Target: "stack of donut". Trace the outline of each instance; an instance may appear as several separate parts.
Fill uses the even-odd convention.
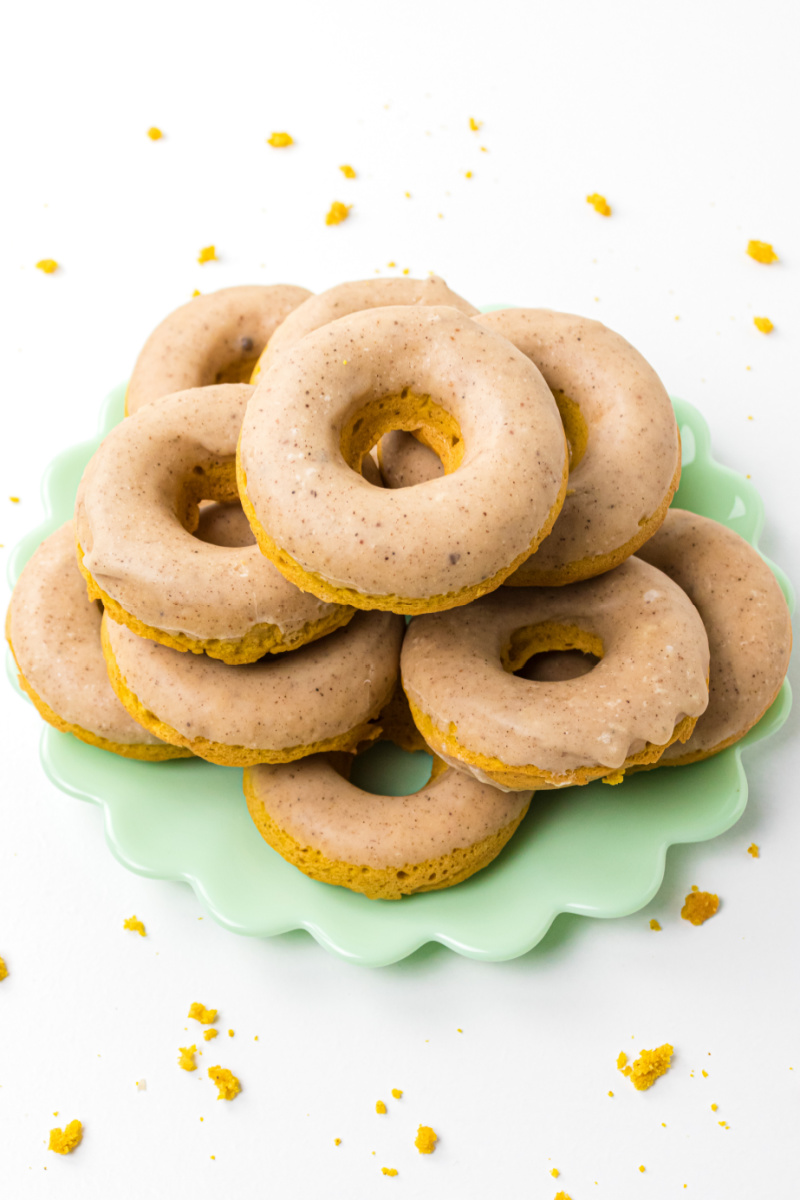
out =
[[[671,403],[656,373],[629,343],[596,321],[536,308],[481,313],[434,277],[347,283],[316,296],[293,286],[231,288],[192,300],[158,325],[139,355],[126,395],[126,417],[105,439],[84,471],[72,520],[47,538],[27,564],[12,597],[6,626],[22,685],[46,721],[103,750],[147,762],[195,755],[244,772],[244,795],[255,826],[270,845],[310,877],[384,899],[451,886],[488,864],[514,834],[537,790],[622,780],[625,771],[696,762],[739,740],[767,709],[781,687],[791,648],[790,618],[777,581],[756,551],[724,525],[669,506],[681,476],[679,436]],[[434,755],[430,781],[412,796],[377,796],[349,783],[349,763],[378,737]]]

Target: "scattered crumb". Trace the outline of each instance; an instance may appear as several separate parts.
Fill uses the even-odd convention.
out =
[[[142,937],[146,936],[145,926],[134,914],[133,916],[124,920],[124,929],[139,933]]]
[[[204,1040],[209,1041],[218,1036],[218,1030],[215,1028],[212,1028],[205,1030],[203,1034]]]
[[[393,1177],[398,1175],[398,1170],[394,1168],[383,1167],[381,1170],[383,1175]]]
[[[286,132],[273,132],[270,137],[266,139],[267,143],[274,148],[285,148],[294,144],[294,140],[291,135]]]
[[[202,1024],[212,1024],[216,1018],[218,1010],[212,1009],[206,1009],[200,1002],[193,1002],[187,1015],[190,1018],[198,1020]]]
[[[136,1089],[141,1092],[147,1090],[147,1084],[145,1079],[141,1079],[136,1081]]]
[[[78,1120],[72,1120],[63,1130],[57,1127],[50,1130],[48,1149],[63,1156],[70,1153],[81,1143],[83,1130],[82,1123]]]
[[[718,1104],[716,1103],[712,1103],[710,1107],[711,1107],[711,1111],[716,1112],[718,1109]]]
[[[692,886],[692,891],[686,896],[684,905],[681,910],[681,917],[696,926],[701,925],[718,911],[719,899],[717,895],[712,893],[699,891],[696,885]]]
[[[770,264],[779,260],[771,244],[751,239],[748,243],[746,253],[757,262],[764,264]]]
[[[194,1060],[194,1056],[196,1052],[196,1044],[191,1046],[178,1048],[180,1052],[178,1062],[179,1067],[187,1071],[193,1071],[197,1069],[197,1065]]]
[[[375,1110],[377,1114],[382,1115],[387,1113],[387,1108],[385,1104],[382,1100],[378,1100],[375,1106]]]
[[[401,271],[403,275],[409,275],[410,273],[410,268],[405,268]]]
[[[622,1070],[625,1066],[628,1060],[625,1052],[621,1051],[617,1059],[616,1063],[618,1070]]]
[[[571,1200],[570,1196],[563,1191],[561,1191],[554,1196],[554,1200]]]
[[[654,931],[661,931],[662,929],[659,922],[655,918],[651,918],[649,924],[650,929]]]
[[[768,334],[772,332],[774,328],[773,322],[767,317],[754,317],[754,324],[759,331],[765,334]]]
[[[158,127],[152,126],[147,131],[147,136],[153,141],[161,140],[164,136],[163,132]]]
[[[232,1101],[241,1089],[239,1080],[229,1070],[218,1065],[208,1068],[208,1075],[216,1085],[218,1089],[217,1100],[222,1099]]]
[[[228,1035],[229,1037],[233,1037],[235,1033],[236,1032],[232,1029],[228,1029]]]
[[[638,1169],[639,1169],[639,1172],[644,1173],[645,1171],[645,1167],[644,1165],[640,1165]]]
[[[473,173],[470,169],[470,171],[465,172],[465,178],[469,179],[473,178]]]
[[[431,1127],[420,1125],[418,1128],[417,1136],[415,1140],[415,1145],[420,1154],[428,1154],[433,1153],[438,1137]]]
[[[617,1065],[624,1075],[629,1078],[637,1090],[646,1090],[650,1088],[658,1077],[664,1074],[670,1068],[673,1051],[672,1045],[666,1043],[653,1050],[641,1050],[640,1055],[631,1066],[627,1066],[627,1057],[623,1052],[618,1056]]]
[[[21,497],[12,495],[8,497],[11,503],[18,504],[20,503],[20,498]]]
[[[213,261],[218,261],[214,245],[209,245],[200,250],[197,261],[200,265]]]
[[[325,218],[326,225],[338,225],[348,218],[353,205],[346,205],[338,201],[334,201],[331,206]]]
[[[705,1069],[701,1069],[701,1073],[703,1077],[707,1078],[708,1077],[708,1073]]]
[[[391,1092],[392,1096],[396,1099],[400,1099],[404,1093],[402,1089],[393,1088]]]
[[[718,1123],[719,1126],[727,1128],[727,1122],[721,1119]]]
[[[337,1136],[334,1140],[334,1145],[338,1147],[341,1143],[342,1139],[338,1137]]]
[[[560,1173],[561,1172],[555,1167],[550,1170],[551,1177],[555,1178],[559,1177]]]
[[[586,200],[594,209],[597,213],[605,217],[611,216],[612,211],[604,196],[594,193],[586,196]]]
[[[36,268],[49,275],[53,273],[57,270],[59,265],[57,261],[52,259],[41,259],[36,264]]]
[[[482,121],[479,121],[472,117],[469,117],[469,127],[471,131],[476,132],[482,127],[483,123]]]
[[[403,193],[406,198],[411,198],[411,193],[407,191]]]
[[[199,289],[195,289],[192,293],[192,298],[194,298],[202,294],[200,290]],[[198,920],[202,920],[202,917],[199,917]]]
[[[1,981],[8,977],[9,973],[4,959],[0,956],[0,981]]]
[[[613,1098],[614,1094],[614,1092],[610,1090],[609,1090],[607,1094],[608,1096]]]
[[[387,263],[387,267],[390,268],[395,268],[398,264],[394,261],[390,261],[388,262]]]
[[[356,179],[356,172],[352,166],[348,165],[341,165],[339,169],[346,179]]]
[[[746,852],[754,858],[759,858],[759,846],[755,843],[751,843]]]

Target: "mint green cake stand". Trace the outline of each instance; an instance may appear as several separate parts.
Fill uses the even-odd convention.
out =
[[[122,865],[144,876],[188,882],[213,919],[234,932],[265,937],[303,928],[330,951],[353,962],[376,966],[398,961],[428,942],[438,942],[463,955],[482,960],[506,960],[523,954],[538,943],[561,911],[603,919],[630,914],[650,902],[661,884],[669,845],[707,840],[732,827],[745,809],[748,790],[741,753],[782,726],[790,710],[791,692],[786,682],[772,707],[740,743],[713,758],[688,767],[635,774],[614,788],[599,784],[537,795],[517,834],[491,866],[452,889],[408,897],[399,902],[371,901],[350,891],[310,880],[286,862],[261,839],[248,815],[241,790],[241,771],[191,759],[151,765],[123,759],[44,726],[40,754],[47,775],[64,793],[97,804],[103,812],[107,844]],[[675,504],[713,518],[734,529],[755,547],[763,522],[763,505],[752,483],[712,459],[708,427],[693,406],[674,399],[683,444],[683,473]],[[51,463],[42,482],[46,519],[16,547],[9,566],[12,585],[37,545],[71,515],[81,473],[103,436],[123,417],[124,387],[118,387],[105,401],[97,438],[65,451]],[[358,782],[368,790],[393,794],[411,793],[425,782],[431,761],[426,754],[409,755],[382,743],[357,762]],[[784,574],[770,563],[791,606],[791,590]]]

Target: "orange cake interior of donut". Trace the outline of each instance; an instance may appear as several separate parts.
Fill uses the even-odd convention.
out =
[[[579,651],[598,660],[603,658],[604,650],[601,638],[572,624],[563,624],[553,621],[546,621],[515,630],[500,654],[503,668],[511,674],[521,670],[529,660],[536,655],[553,651]]]
[[[394,430],[412,432],[438,456],[444,467],[445,475],[454,472],[462,462],[465,448],[462,434],[458,421],[449,411],[437,403],[428,395],[420,395],[405,387],[401,392],[370,400],[356,408],[342,429],[340,443],[342,455],[351,468],[360,473],[362,461],[384,434]]]
[[[578,403],[573,400],[560,390],[551,390],[558,409],[564,429],[568,448],[569,468],[570,472],[578,465],[585,455],[588,441],[588,426]]]
[[[234,503],[239,499],[236,478],[236,466],[234,457],[220,459],[212,459],[197,463],[178,482],[175,504],[176,515],[181,523],[188,532],[193,533],[197,528],[199,521],[199,505],[201,501],[210,500],[220,503]]]
[[[253,380],[254,372],[260,357],[256,353],[242,360],[236,360],[226,365],[218,371],[214,379],[214,384],[235,384],[239,383],[250,384]]]

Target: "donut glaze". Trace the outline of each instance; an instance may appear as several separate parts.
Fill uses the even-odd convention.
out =
[[[344,624],[354,610],[324,603],[293,586],[260,552],[250,539],[232,544],[205,544],[191,533],[198,519],[197,499],[208,497],[238,502],[234,475],[236,442],[252,387],[240,384],[193,389],[163,398],[156,407],[149,405],[114,428],[87,465],[78,491],[75,518],[80,563],[92,599],[99,598],[114,619],[128,624],[136,633],[180,650],[205,653],[229,663],[245,663],[307,643]]]
[[[159,737],[220,765],[244,766],[264,762],[287,762],[316,752],[351,749],[380,732],[373,721],[390,698],[396,685],[403,620],[390,614],[357,614],[348,627],[288,655],[266,658],[248,666],[232,666],[205,656],[187,655],[137,635],[105,614],[102,628],[103,649],[112,686],[128,711]]]
[[[670,509],[662,528],[638,551],[638,556],[664,572],[687,593],[703,618],[710,645],[709,704],[686,743],[669,747],[657,765],[681,765],[707,758],[739,740],[763,715],[777,696],[788,668],[792,642],[790,614],[778,582],[758,552],[735,532],[712,520],[684,510]]]
[[[373,308],[404,305],[421,306],[447,305],[469,315],[476,315],[479,310],[450,289],[440,277],[431,276],[423,280],[404,278],[377,279],[345,282],[317,295],[311,295],[293,311],[271,337],[255,368],[251,382],[256,383],[260,373],[276,362],[290,349],[307,334],[339,318]]]
[[[461,772],[445,769],[416,793],[406,796],[382,796],[363,791],[338,774],[326,755],[319,755],[294,763],[248,767],[244,773],[244,791],[251,816],[263,838],[287,860],[313,879],[343,886],[372,898],[399,899],[406,895],[441,889],[459,883],[492,861],[513,834],[528,809],[532,792],[503,792]]]
[[[72,734],[80,740],[129,758],[155,761],[190,756],[190,751],[164,743],[134,720],[117,699],[108,680],[100,640],[101,610],[88,599],[84,582],[76,564],[73,524],[69,520],[40,545],[27,563],[15,587],[7,615],[6,634],[19,671],[19,682],[43,718],[57,729]]]
[[[402,681],[416,724],[435,754],[480,778],[508,788],[581,784],[622,771],[635,762],[656,761],[670,742],[686,738],[708,703],[708,642],[700,616],[685,593],[665,575],[634,557],[612,572],[564,589],[503,589],[462,610],[421,617],[411,622],[402,651]],[[554,649],[578,649],[602,659],[588,674],[560,682],[531,680],[512,675],[535,653]]]
[[[262,376],[243,421],[238,460],[239,494],[262,551],[297,585],[331,601],[404,613],[429,612],[461,605],[498,586],[548,533],[563,501],[567,464],[564,432],[553,397],[533,363],[504,339],[450,308],[394,307],[354,314],[314,331]],[[395,491],[371,487],[358,473],[363,457],[387,428],[421,428],[447,462],[449,473],[418,488]]]
[[[260,286],[251,285],[228,288],[196,297],[174,311],[151,333],[135,364],[126,393],[126,414],[132,414],[145,405],[174,392],[221,383],[248,382],[259,356],[276,329],[293,310],[312,294],[306,289],[289,285]]]

